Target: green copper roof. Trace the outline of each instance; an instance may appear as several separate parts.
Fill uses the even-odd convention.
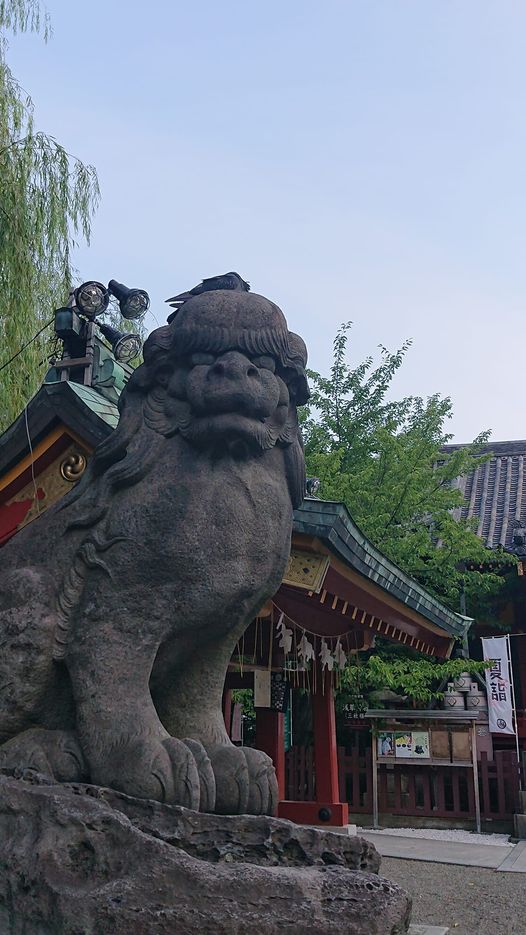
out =
[[[28,430],[33,447],[57,425],[62,424],[73,431],[90,446],[96,446],[113,431],[118,422],[119,415],[117,406],[92,388],[68,381],[44,383],[28,403],[26,412],[22,413],[0,437],[0,476],[28,453]]]
[[[110,426],[114,428],[118,425],[119,415],[117,405],[104,398],[99,392],[92,388],[78,383],[68,382],[69,387],[89,409]],[[53,384],[47,384],[48,386]]]
[[[319,538],[334,554],[360,574],[454,637],[462,639],[473,621],[449,610],[414,580],[378,550],[356,526],[344,504],[312,498],[306,498],[300,508],[294,512],[294,531]]]

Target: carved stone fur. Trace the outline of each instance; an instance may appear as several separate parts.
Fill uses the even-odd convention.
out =
[[[96,451],[81,483],[62,503],[25,528],[2,551],[0,583],[0,740],[0,766],[45,768],[56,777],[83,778],[137,796],[222,813],[273,813],[278,792],[270,759],[260,752],[232,746],[226,734],[221,713],[221,695],[228,662],[238,639],[263,604],[279,588],[289,552],[293,509],[304,496],[304,462],[295,406],[308,398],[305,346],[299,337],[290,333],[280,309],[260,295],[214,291],[187,301],[171,324],[152,333],[144,348],[144,363],[136,370],[121,398],[119,427]]]

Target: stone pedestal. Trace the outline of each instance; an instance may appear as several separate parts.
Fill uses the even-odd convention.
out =
[[[401,935],[408,930],[411,900],[399,887],[378,876],[380,858],[373,845],[363,839],[265,817],[209,815],[129,797],[99,786],[55,784],[28,770],[19,775],[4,769],[0,774],[0,933],[9,935],[98,935],[104,931],[116,935],[242,935],[286,932],[292,935]]]

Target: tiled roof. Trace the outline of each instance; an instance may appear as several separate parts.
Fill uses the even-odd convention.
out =
[[[492,458],[465,476],[457,478],[456,485],[462,491],[464,498],[464,506],[455,511],[456,518],[470,518],[474,517],[478,518],[477,535],[483,539],[489,548],[501,547],[523,554],[518,538],[526,527],[526,440],[491,443],[482,447],[481,454],[492,453]],[[453,451],[464,446],[451,445],[445,446],[444,451]]]

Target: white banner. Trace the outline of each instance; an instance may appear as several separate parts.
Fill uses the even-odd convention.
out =
[[[508,657],[507,638],[503,637],[482,639],[484,660],[494,660],[491,667],[485,671],[490,731],[497,734],[510,734],[514,735],[512,695]]]

